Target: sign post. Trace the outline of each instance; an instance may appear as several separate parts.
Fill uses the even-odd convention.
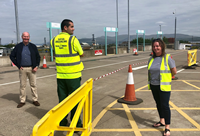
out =
[[[157,39],[159,34],[160,36],[161,34],[161,38],[162,40],[162,35],[163,35],[162,31],[157,31]]]
[[[138,50],[138,34],[143,34],[143,51],[145,51],[145,31],[143,30],[136,30],[137,44],[137,52]]]
[[[60,29],[61,27],[60,28],[60,23],[56,23],[48,22],[46,24],[47,28],[49,28],[49,38],[50,42],[52,38],[52,29]],[[53,61],[53,48],[52,50],[51,46],[50,44],[51,57],[51,61]]]
[[[105,35],[105,54],[107,57],[107,32],[115,32],[116,42],[116,55],[118,51],[117,50],[117,38],[118,28],[110,27],[104,27]]]

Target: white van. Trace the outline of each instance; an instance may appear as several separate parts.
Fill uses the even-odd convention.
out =
[[[4,56],[3,55],[3,49],[0,49],[0,57]]]

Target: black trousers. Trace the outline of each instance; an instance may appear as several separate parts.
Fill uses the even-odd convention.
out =
[[[171,92],[172,91],[161,91],[160,89],[160,85],[151,85],[150,83],[150,86],[154,99],[156,103],[157,108],[160,118],[164,118],[165,120],[165,124],[169,125],[170,124],[171,116],[171,112],[169,107],[169,103]]]
[[[57,90],[59,99],[59,103],[60,102],[70,95],[72,93],[78,88],[80,87],[81,83],[81,76],[80,78],[72,79],[57,79]],[[60,126],[66,126],[68,122],[66,118],[67,118],[68,115],[66,115],[66,117],[60,122]],[[71,112],[71,116],[70,119],[72,120],[78,106],[77,104],[72,110]],[[82,126],[82,122],[80,118],[80,116],[77,124],[77,127],[81,127]]]

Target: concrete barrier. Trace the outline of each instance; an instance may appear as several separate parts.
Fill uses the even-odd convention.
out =
[[[2,56],[4,57],[0,57],[0,66],[11,66],[11,61],[9,57],[10,56]]]

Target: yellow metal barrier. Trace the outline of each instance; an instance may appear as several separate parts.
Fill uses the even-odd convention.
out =
[[[32,136],[54,136],[54,131],[68,131],[67,136],[72,136],[75,130],[76,131],[82,131],[82,132],[81,136],[89,136],[92,130],[92,95],[93,79],[91,78],[88,80],[80,87],[65,99],[60,103],[50,110],[42,119],[38,121],[34,127],[32,132]],[[60,121],[74,108],[78,103],[78,106],[75,114],[69,127],[59,126]],[[76,128],[76,125],[80,116],[82,110],[83,108],[83,128]]]
[[[188,66],[190,66],[194,64],[196,64],[197,50],[197,49],[193,50],[188,51],[188,56],[187,54],[188,58]]]

